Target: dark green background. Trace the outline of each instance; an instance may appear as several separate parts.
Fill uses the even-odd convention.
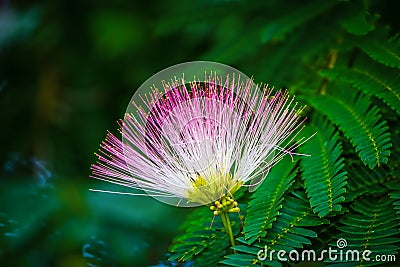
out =
[[[87,188],[100,186],[98,182],[89,179],[90,165],[96,161],[95,153],[108,130],[117,133],[117,120],[121,118],[132,94],[147,78],[166,67],[186,61],[207,60],[228,64],[255,78],[256,82],[267,82],[278,87],[290,87],[294,80],[302,79],[307,83],[302,62],[288,60],[293,51],[303,49],[306,62],[323,58],[326,52],[322,47],[336,40],[337,34],[334,30],[342,15],[337,8],[319,1],[237,1],[51,1],[34,3],[30,1],[0,1],[0,117],[1,121],[0,186],[0,266],[86,266],[87,262],[95,266],[145,266],[156,264],[163,259],[171,241],[189,210],[167,206],[147,197],[120,196],[89,192]],[[289,31],[278,27],[287,22],[290,29],[288,16],[298,14],[303,9],[309,13],[316,9],[323,14],[321,18],[306,18],[304,23],[313,19],[313,24],[294,31],[304,31],[304,35],[298,34],[281,42]],[[380,22],[392,25],[391,32],[399,32],[396,1],[375,1],[374,8],[381,15]],[[308,42],[307,35],[319,36],[319,44]]]

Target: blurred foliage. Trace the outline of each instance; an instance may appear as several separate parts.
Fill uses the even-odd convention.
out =
[[[315,246],[329,244],[339,233],[351,235],[354,216],[370,217],[362,208],[365,203],[379,199],[379,204],[367,204],[385,219],[388,215],[381,209],[394,210],[388,221],[395,222],[399,219],[399,114],[399,43],[398,2],[393,0],[315,1],[217,1],[46,1],[35,3],[28,1],[0,1],[0,111],[2,141],[0,159],[0,266],[7,266],[164,266],[211,266],[221,262],[235,266],[254,253],[237,228],[238,254],[231,254],[224,238],[208,240],[208,234],[221,234],[218,221],[210,232],[199,237],[210,242],[182,258],[178,254],[164,255],[179,226],[190,209],[179,209],[164,205],[150,198],[111,195],[87,192],[97,185],[88,179],[90,164],[96,160],[94,154],[107,129],[114,130],[132,94],[146,79],[163,68],[186,61],[207,60],[228,64],[255,78],[256,82],[266,82],[278,88],[287,88],[308,104],[312,127],[322,133],[313,143],[331,140],[325,156],[333,159],[328,166],[320,166],[322,170],[337,171],[338,182],[328,185],[320,181],[317,189],[304,191],[314,174],[306,167],[323,164],[323,158],[296,165],[296,177],[288,176],[281,193],[270,200],[273,209],[266,210],[266,224],[261,223],[255,228],[245,228],[250,219],[245,219],[244,237],[262,238],[261,245],[266,244],[287,223],[277,217],[280,212],[291,212],[292,205],[298,204],[299,210],[307,211],[315,220],[307,226],[302,226],[302,241],[291,246],[298,247],[311,240]],[[201,230],[213,218],[192,219],[204,212],[199,208],[182,226],[187,235],[178,235],[171,251],[186,253],[178,244]],[[344,113],[337,114],[338,108],[348,112],[364,131],[380,142],[376,151],[358,130],[354,132]],[[249,211],[255,210],[264,194],[257,192],[252,198],[246,193],[240,203],[249,203]],[[339,192],[329,198],[317,196],[318,190]],[[400,236],[398,225],[389,232]],[[398,250],[398,242],[388,249]],[[332,224],[319,225],[327,220]],[[313,149],[323,149],[323,144]],[[348,240],[359,240],[353,236]]]

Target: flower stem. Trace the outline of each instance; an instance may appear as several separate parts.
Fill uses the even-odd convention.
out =
[[[235,245],[235,242],[232,230],[230,219],[228,212],[221,212],[220,214],[225,230],[228,235],[232,247],[236,246]]]

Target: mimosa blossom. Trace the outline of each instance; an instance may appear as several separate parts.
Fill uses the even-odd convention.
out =
[[[267,177],[269,169],[286,155],[292,157],[297,154],[294,150],[308,139],[297,137],[303,126],[304,119],[300,117],[301,107],[297,108],[294,98],[281,91],[274,92],[265,86],[256,86],[252,80],[243,81],[214,76],[210,76],[203,82],[194,80],[188,83],[182,79],[165,84],[162,92],[154,88],[150,94],[141,96],[145,106],[135,105],[136,113],[126,114],[125,119],[120,122],[122,140],[109,132],[98,154],[99,161],[92,168],[92,177],[98,179],[137,189],[142,189],[148,194],[169,204],[181,206],[192,206],[209,204],[228,196],[232,196],[240,187],[245,186],[254,191]]]

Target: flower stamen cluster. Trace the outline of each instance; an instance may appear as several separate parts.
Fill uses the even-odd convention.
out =
[[[164,92],[155,88],[148,94],[141,97],[142,103],[132,103],[136,109],[126,115],[121,125],[122,140],[110,133],[101,146],[98,163],[92,166],[93,173],[91,177],[135,189],[143,190],[149,195],[168,204],[179,206],[188,206],[211,205],[215,214],[237,211],[239,209],[231,197],[240,187],[245,186],[251,191],[255,191],[267,176],[269,170],[286,155],[302,155],[294,151],[309,139],[298,136],[302,129],[304,120],[300,115],[301,109],[287,91],[274,90],[265,86],[256,85],[252,79],[244,81],[227,76],[225,80],[221,77],[211,75],[204,81],[194,80],[190,82],[176,79],[170,83],[164,83]]]
[[[222,200],[215,201],[213,205],[210,206],[210,210],[214,212],[213,213],[215,216],[220,215],[223,213],[230,212],[240,212],[240,208],[238,206],[238,202],[233,199],[233,198],[229,196],[225,196],[220,199]]]

